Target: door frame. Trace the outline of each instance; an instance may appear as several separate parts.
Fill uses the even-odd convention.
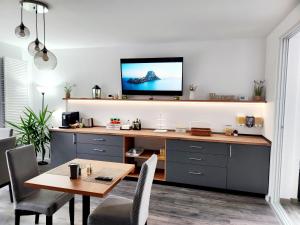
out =
[[[289,45],[290,39],[300,32],[300,23],[291,29],[279,38],[280,44],[278,70],[277,76],[276,89],[275,109],[274,132],[272,146],[272,154],[271,156],[269,193],[266,199],[270,204],[273,209],[279,218],[282,224],[287,225],[294,225],[293,223],[280,203],[280,192],[281,178],[282,164],[283,142],[284,128],[285,106],[286,95],[287,73],[288,65]]]

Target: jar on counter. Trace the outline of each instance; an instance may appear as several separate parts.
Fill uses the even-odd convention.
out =
[[[225,125],[224,132],[225,135],[228,136],[232,136],[234,130],[232,126],[233,125]]]

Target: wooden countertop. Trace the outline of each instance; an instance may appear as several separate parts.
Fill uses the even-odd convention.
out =
[[[190,140],[195,141],[218,142],[222,143],[241,144],[255,145],[266,146],[271,146],[271,142],[262,136],[245,135],[241,135],[237,137],[231,136],[226,136],[223,134],[211,134],[213,135],[208,137],[202,136],[193,136],[188,133],[177,133],[173,131],[169,131],[165,133],[157,133],[152,130],[148,129],[144,129],[140,131],[132,130],[113,130],[107,129],[103,127],[95,127],[91,128],[85,128],[67,129],[53,128],[49,130],[51,131],[60,132],[73,133],[96,134],[104,134],[121,136],[130,137],[154,137],[166,139],[173,139]]]

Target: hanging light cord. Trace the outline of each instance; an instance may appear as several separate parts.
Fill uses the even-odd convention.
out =
[[[44,48],[46,48],[45,38],[46,34],[45,33],[46,33],[45,28],[45,7],[43,7],[43,18],[44,30]]]
[[[37,10],[38,5],[36,5],[36,38],[38,38],[38,31],[37,18],[38,8]]]
[[[23,23],[23,1],[21,4],[21,23]]]

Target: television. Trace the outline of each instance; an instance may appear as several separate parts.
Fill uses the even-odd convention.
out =
[[[121,66],[122,95],[153,95],[176,96],[182,96],[183,88],[183,57],[173,57],[171,58],[142,58],[122,59],[120,60]]]

